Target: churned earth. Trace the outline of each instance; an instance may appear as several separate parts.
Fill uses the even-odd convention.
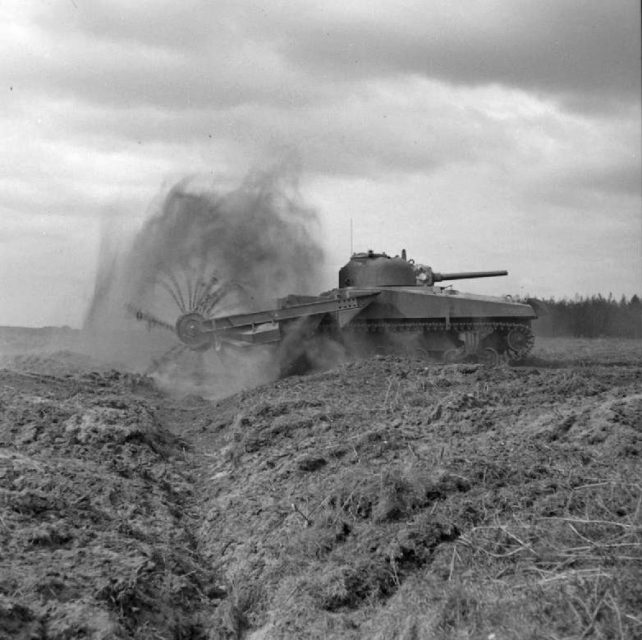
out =
[[[248,638],[506,639],[513,638],[633,638],[642,636],[642,343],[634,341],[538,340],[532,359],[520,366],[432,365],[418,359],[389,356],[345,363],[323,372],[287,378],[215,400],[169,393],[148,376],[116,369],[66,348],[39,354],[15,349],[1,361],[0,395],[0,638]]]

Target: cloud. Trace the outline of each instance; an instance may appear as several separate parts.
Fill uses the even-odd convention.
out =
[[[177,3],[171,0],[144,0],[134,3],[123,0],[93,0],[90,6],[79,2],[74,2],[45,5],[39,2],[33,13],[34,22],[43,29],[60,37],[69,36],[70,32],[81,33],[95,41],[113,42],[123,47],[147,48],[158,52],[172,50],[181,55],[204,48],[213,41],[220,40],[226,33],[225,21],[217,20],[217,9],[211,4],[187,0]]]
[[[524,200],[541,199],[555,205],[564,205],[582,210],[600,210],[604,207],[640,211],[641,193],[640,177],[641,169],[640,149],[641,131],[639,116],[631,115],[620,120],[605,118],[567,117],[558,123],[562,128],[550,137],[541,139],[542,153],[537,160],[533,159],[529,173],[524,172]]]
[[[436,268],[478,268],[483,255],[491,268],[515,265],[544,274],[537,280],[562,292],[617,281],[629,292],[638,287],[642,249],[640,233],[640,8],[631,0],[525,0],[365,2],[295,3],[283,0],[151,1],[43,2],[5,2],[0,29],[1,118],[0,212],[13,220],[2,238],[15,238],[11,261],[34,255],[41,240],[30,234],[57,225],[72,238],[92,238],[99,218],[119,210],[123,217],[140,219],[162,184],[167,187],[186,175],[212,173],[232,183],[254,166],[270,166],[283,157],[295,158],[304,169],[304,182],[329,229],[331,262],[340,264],[345,258],[346,220],[351,218],[374,248],[393,252],[406,244],[418,258],[434,254]],[[582,254],[598,243],[607,264],[630,261],[615,277],[587,281]],[[68,244],[52,234],[44,234],[52,251],[44,252],[63,274]],[[569,263],[563,281],[550,276],[565,244]],[[0,269],[33,275],[42,259],[22,270],[0,254]],[[76,271],[87,255],[76,255]]]
[[[122,107],[149,105],[168,110],[203,107],[214,109],[244,104],[251,101],[294,103],[302,98],[295,82],[269,44],[242,37],[235,25],[203,3],[142,3],[134,5],[111,1],[87,5],[79,3],[40,5],[30,13],[24,11],[15,16],[16,26],[0,28],[0,34],[4,36],[6,54],[0,62],[0,67],[15,91],[30,95],[44,94],[55,99],[72,98],[81,102]]]
[[[293,37],[282,39],[281,50],[285,56],[314,72],[335,77],[367,78],[410,74],[470,86],[498,83],[509,87],[542,92],[580,108],[582,99],[600,99],[607,103],[638,101],[640,85],[640,48],[639,7],[629,0],[605,3],[599,0],[484,2],[466,3],[465,7],[445,1],[438,2],[412,2],[401,5],[385,5],[387,10],[371,11],[364,4],[361,11],[346,13],[334,4],[334,11],[319,7],[315,21],[292,12],[285,20]]]
[[[142,3],[102,0],[90,6],[77,3],[38,5],[33,15],[22,15],[22,27],[11,30],[11,54],[3,64],[15,74],[13,103],[23,100],[24,111],[37,119],[39,109],[55,120],[47,133],[75,139],[75,144],[108,151],[110,146],[147,145],[139,150],[144,159],[150,151],[185,158],[177,148],[193,145],[202,146],[201,158],[216,166],[296,152],[309,171],[372,175],[374,172],[430,171],[451,162],[502,161],[514,153],[539,155],[535,147],[569,135],[563,130],[567,107],[590,118],[595,111],[618,108],[618,118],[630,118],[622,103],[639,98],[639,38],[627,0],[606,6],[601,1],[468,3],[465,11],[447,2],[383,4],[325,2],[318,7],[280,2]],[[127,146],[126,155],[138,152]]]
[[[564,128],[569,120],[575,133],[580,129],[564,107],[586,115],[585,129],[589,131],[595,108],[605,109],[639,97],[639,35],[631,16],[636,13],[628,0],[605,4],[597,1],[488,2],[467,4],[465,10],[448,2],[384,4],[326,2],[317,7],[283,2],[141,2],[133,5],[122,0],[101,0],[89,6],[77,3],[27,5],[16,13],[14,26],[4,27],[9,55],[1,63],[13,78],[12,93],[5,110],[39,125],[33,133],[58,147],[81,146],[102,165],[132,165],[139,157],[142,171],[149,159],[166,153],[176,160],[191,160],[180,148],[200,146],[200,163],[236,165],[281,154],[297,154],[309,171],[366,175],[432,170],[455,162],[551,162],[554,170],[560,165],[545,147],[576,144]],[[609,183],[626,182],[608,157],[593,168],[613,176]],[[619,107],[618,121],[630,122],[631,114]],[[67,153],[64,162],[76,173],[75,162]],[[171,172],[170,162],[162,162],[164,171]]]
[[[150,104],[172,108],[208,106],[213,109],[253,103],[297,106],[352,91],[354,83],[413,76],[464,86],[499,85],[541,93],[572,109],[607,110],[638,99],[640,84],[640,55],[639,8],[630,0],[565,0],[529,0],[472,2],[463,7],[444,0],[428,2],[381,3],[375,11],[370,3],[325,2],[317,6],[284,2],[140,2],[133,5],[121,0],[104,0],[86,5],[79,3],[40,5],[28,25],[30,30],[13,30],[13,42],[31,45],[19,49],[4,67],[22,69],[15,83],[39,80],[41,88],[97,102],[130,105]]]

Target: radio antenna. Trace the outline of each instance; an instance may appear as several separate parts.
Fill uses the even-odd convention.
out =
[[[350,256],[354,255],[353,254],[353,220],[354,219],[350,218]]]

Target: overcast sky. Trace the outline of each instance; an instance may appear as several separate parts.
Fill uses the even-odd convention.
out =
[[[509,278],[461,283],[462,290],[554,296],[642,293],[642,243],[640,61],[640,0],[308,0],[2,0],[0,7],[0,111],[0,324],[79,326],[92,292],[101,228],[139,223],[160,191],[187,174],[211,174],[234,182],[248,171],[286,158],[300,164],[302,196],[319,211],[327,257],[327,288],[335,285],[335,270],[349,258],[351,218],[355,250],[373,249],[395,255],[405,246],[409,255],[439,271],[509,269]]]

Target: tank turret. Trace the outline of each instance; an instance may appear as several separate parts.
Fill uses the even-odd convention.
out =
[[[436,282],[477,278],[504,276],[509,274],[504,270],[469,272],[441,273],[434,272],[429,266],[406,260],[406,252],[404,248],[400,257],[391,257],[384,253],[376,253],[371,250],[367,252],[353,254],[350,260],[339,272],[339,288],[354,287],[358,288],[423,285],[430,286]]]
[[[392,258],[384,253],[375,253],[371,250],[364,253],[354,253],[350,260],[339,272],[339,288],[352,287],[362,288],[388,286],[411,286],[416,284],[414,265],[403,258],[396,257]]]

